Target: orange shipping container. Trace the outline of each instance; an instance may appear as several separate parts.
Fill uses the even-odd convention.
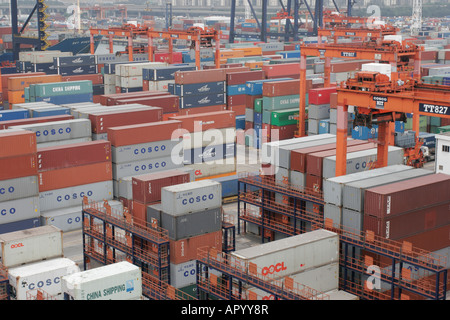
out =
[[[0,134],[0,158],[17,156],[31,154],[35,154],[37,151],[36,136],[34,132],[28,131],[13,131],[11,132],[5,131]],[[6,168],[1,166],[2,171]]]
[[[0,180],[4,180],[36,175],[38,174],[37,165],[37,154],[29,154],[27,155],[23,155],[12,157],[0,158]]]
[[[40,192],[87,184],[105,181],[108,180],[112,180],[112,163],[109,161],[86,165],[46,171],[39,173],[39,190]]]
[[[178,264],[197,259],[197,249],[203,247],[210,247],[214,248],[220,252],[222,251],[222,232],[220,229],[219,231],[208,233],[201,235],[183,239],[175,241],[173,240],[169,240],[170,254],[170,263]]]
[[[6,93],[8,90],[8,80],[9,78],[24,77],[24,75],[23,73],[20,73],[16,74],[5,74],[1,75],[2,88],[2,92]],[[45,73],[43,72],[35,72],[31,73],[27,73],[26,75],[28,76],[32,76],[45,75]]]
[[[44,83],[61,82],[62,80],[62,76],[60,75],[39,75],[37,76],[29,76],[17,77],[9,78],[8,81],[8,90],[11,91],[17,91],[24,90],[24,88],[29,87],[30,84]]]
[[[20,90],[16,91],[8,91],[8,101],[10,105],[10,109],[12,104],[24,103],[25,101],[25,95],[24,90]]]

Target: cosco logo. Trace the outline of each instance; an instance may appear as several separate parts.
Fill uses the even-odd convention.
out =
[[[38,137],[42,135],[45,136],[54,135],[58,134],[69,133],[71,132],[71,128],[69,127],[64,130],[63,128],[57,129],[59,130],[54,129],[41,131],[36,131],[36,136]]]
[[[139,149],[135,149],[134,152],[135,155],[142,154],[150,153],[155,152],[162,151],[166,150],[166,146],[164,145],[160,146],[159,148],[159,146],[144,148]]]
[[[152,170],[154,168],[163,168],[167,165],[166,162],[160,162],[162,163],[156,162],[154,165],[152,164],[137,166],[135,166],[135,171],[137,172],[141,170],[142,171],[148,170]]]
[[[37,288],[41,288],[45,286],[50,286],[53,284],[59,284],[60,282],[60,277],[56,277],[53,279],[48,279],[44,281],[39,281],[36,283],[30,283],[28,287],[29,290],[33,290]],[[22,284],[25,285],[25,284],[26,283]]]
[[[11,186],[8,188],[0,188],[0,194],[3,194],[1,195],[8,193],[6,192],[10,193],[13,193],[15,190],[15,188]]]
[[[9,210],[5,209],[2,209],[0,212],[0,214],[4,216],[8,214],[8,213],[11,214],[15,214],[16,210],[15,208],[10,208]]]
[[[16,244],[12,244],[10,248],[12,249],[22,247],[24,247],[23,243],[18,243]]]
[[[75,219],[69,218],[67,221],[68,224],[72,224],[73,222],[78,223],[81,221],[81,217],[76,217]]]
[[[264,267],[262,270],[262,275],[267,276],[265,275],[277,273],[283,271],[287,269],[288,268],[284,266],[284,262],[282,262],[274,265],[268,266],[270,267]]]
[[[196,203],[203,201],[212,200],[214,197],[213,193],[208,195],[198,196],[194,198],[195,197],[192,197],[188,199],[183,199],[182,202],[183,205],[191,204]]]
[[[68,194],[63,196],[59,196],[57,197],[57,201],[60,202],[64,200],[67,201],[72,199],[75,200],[81,198],[82,198],[85,196],[91,197],[93,195],[93,191],[90,191],[86,192],[82,192],[78,195],[79,194],[75,193],[71,195]]]
[[[373,162],[374,161],[369,161],[369,163],[365,162],[361,163],[363,164],[357,163],[356,163],[355,167],[358,171],[361,168],[365,169],[368,165],[370,166]]]

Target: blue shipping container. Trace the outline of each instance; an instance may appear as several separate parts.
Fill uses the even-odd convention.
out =
[[[378,126],[374,124],[370,130],[368,127],[358,126],[352,129],[352,138],[354,139],[363,140],[367,140],[369,139],[378,137]]]
[[[23,119],[30,118],[29,111],[25,109],[11,109],[13,110],[8,109],[6,110],[1,110],[0,113],[0,121],[4,121],[13,120]]]
[[[244,84],[239,84],[237,85],[233,85],[227,86],[227,95],[238,95],[245,94],[246,92],[246,85]]]
[[[40,227],[40,219],[38,218],[30,218],[32,219],[27,219],[8,223],[0,224],[0,234],[1,234],[18,231],[37,227]]]
[[[192,84],[175,84],[174,88],[175,92],[175,95],[181,96],[207,94],[224,93],[226,90],[226,81],[220,81],[218,82],[208,82]]]
[[[173,80],[175,77],[175,72],[180,71],[191,71],[196,70],[196,66],[186,65],[179,65],[175,66],[171,65],[172,66],[148,68],[144,68],[142,76],[143,76],[143,80],[154,81],[169,80]]]
[[[228,144],[217,145],[185,150],[184,151],[184,165],[192,164],[196,163],[194,164],[210,161],[226,159],[233,158],[236,156],[236,146],[233,142]]]
[[[65,95],[49,97],[38,97],[34,100],[37,102],[42,101],[52,103],[57,105],[74,103],[87,102],[93,102],[93,94],[91,93],[85,93],[83,94]]]
[[[57,107],[49,109],[45,108],[44,107],[41,111],[40,109],[33,110],[33,118],[44,117],[48,116],[65,115],[70,115],[71,113],[70,114],[71,109],[64,107]]]
[[[63,76],[80,75],[85,74],[96,74],[97,72],[97,65],[85,65],[81,66],[71,66],[59,67],[58,70],[58,74],[62,75]]]
[[[330,133],[330,119],[323,119],[319,121],[318,135],[319,134],[323,134]]]
[[[236,116],[236,129],[238,130],[240,129],[245,130],[245,115],[238,115],[240,116]]]
[[[261,126],[262,126],[262,113],[256,112],[254,112],[254,118],[253,120],[254,124]]]
[[[180,97],[180,109],[188,108],[192,108],[206,106],[222,105],[226,104],[226,95],[223,93],[215,93],[211,94],[193,95],[188,96]]]

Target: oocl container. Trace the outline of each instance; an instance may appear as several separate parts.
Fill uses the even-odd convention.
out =
[[[8,268],[8,277],[11,290],[10,297],[14,300],[27,300],[27,293],[36,294],[39,288],[57,300],[62,300],[63,298],[61,284],[61,278],[64,276],[81,271],[80,270],[79,266],[72,260],[65,258],[57,258],[49,260],[27,264],[23,266]]]
[[[299,235],[236,251],[232,253],[234,257],[243,261],[256,264],[262,275],[270,277],[282,277],[309,269],[325,265],[339,261],[339,237],[337,234],[327,230],[319,229]]]
[[[161,209],[165,212],[177,215],[185,214],[191,212],[195,212],[220,207],[222,203],[222,197],[221,184],[218,182],[210,180],[203,180],[172,186],[161,188]]]
[[[0,241],[2,257],[1,263],[8,268],[39,261],[46,259],[59,258],[63,257],[63,235],[61,230],[53,226],[43,226],[35,228],[17,231],[0,235]]]
[[[76,273],[62,277],[62,288],[66,300],[136,300],[141,298],[142,294],[142,274],[140,268],[128,262],[124,261]]]

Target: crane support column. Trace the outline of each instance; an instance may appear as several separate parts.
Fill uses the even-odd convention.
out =
[[[331,74],[331,57],[326,57],[325,59],[324,76],[324,87],[326,88],[330,87],[331,78],[330,80]]]
[[[336,146],[336,177],[346,175],[347,150],[348,123],[348,105],[337,105],[337,123]]]
[[[128,49],[129,61],[132,62],[133,60],[133,39],[131,31],[130,34],[128,36]]]
[[[150,62],[153,62],[153,37],[149,35],[148,36],[148,58]]]
[[[388,141],[389,141],[391,136],[390,131],[390,122],[381,122],[378,126],[378,141],[379,139],[377,146],[377,168],[382,168],[387,166],[388,164],[388,151],[389,145]]]
[[[215,42],[215,64],[216,68],[220,68],[220,33],[216,34],[214,38]]]
[[[299,106],[298,129],[298,137],[302,137],[306,135],[305,129],[306,111],[306,57],[305,55],[301,55],[300,62],[300,81],[299,102]]]

